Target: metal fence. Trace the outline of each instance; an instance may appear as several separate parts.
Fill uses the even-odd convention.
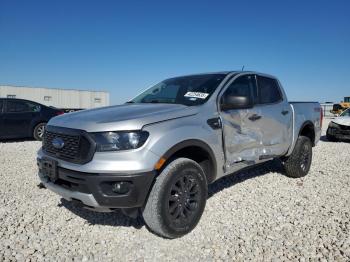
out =
[[[330,112],[333,108],[333,103],[323,103],[319,104],[321,105],[323,111],[323,115],[326,117],[334,117],[335,115]]]

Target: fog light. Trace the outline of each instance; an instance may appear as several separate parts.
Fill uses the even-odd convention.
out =
[[[130,182],[117,182],[112,185],[112,190],[114,193],[121,194],[125,194],[129,192],[130,188]]]

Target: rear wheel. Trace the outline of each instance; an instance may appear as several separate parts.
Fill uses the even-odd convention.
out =
[[[47,123],[39,123],[39,124],[35,126],[33,133],[33,136],[36,140],[41,141],[42,141],[44,135],[46,124]]]
[[[312,160],[312,145],[311,141],[308,137],[302,136],[300,136],[297,140],[296,144],[293,151],[291,155],[286,158],[283,162],[287,176],[295,178],[299,178],[307,175],[311,166]]]
[[[205,175],[200,165],[194,161],[186,158],[178,158],[171,162],[161,173],[156,180],[143,211],[143,217],[148,228],[155,233],[166,238],[175,238],[183,236],[193,230],[199,221],[204,210],[207,196],[207,184]]]

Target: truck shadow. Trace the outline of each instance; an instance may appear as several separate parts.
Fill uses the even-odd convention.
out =
[[[324,142],[331,143],[343,142],[347,143],[350,142],[350,139],[339,139],[336,141],[329,141],[326,136],[327,135],[324,135],[320,137],[320,140]]]
[[[265,175],[271,172],[279,173],[285,175],[283,167],[281,161],[276,159],[277,160],[272,160],[259,165],[250,167],[245,169],[221,178],[213,183],[214,184],[209,185],[208,192],[208,199],[213,196],[217,193],[227,188],[229,188],[237,184],[245,181],[251,179],[261,176]]]
[[[129,217],[125,215],[119,210],[113,212],[107,213],[95,212],[84,208],[71,202],[61,198],[61,203],[58,205],[61,207],[63,206],[76,215],[82,218],[92,225],[103,225],[117,227],[133,227],[137,229],[142,228],[145,224],[141,216],[139,216],[135,219]]]
[[[61,199],[60,207],[64,207],[76,215],[82,218],[92,225],[103,225],[117,227],[133,227],[137,229],[141,229],[145,224],[143,219],[140,215],[135,219],[129,217],[125,215],[119,210],[109,213],[102,213],[91,211],[64,199]],[[223,190],[250,179],[260,176],[264,175],[271,172],[275,172],[283,174],[283,168],[279,160],[273,160],[257,166],[246,169],[222,178],[218,180],[209,186],[208,191],[208,199]]]

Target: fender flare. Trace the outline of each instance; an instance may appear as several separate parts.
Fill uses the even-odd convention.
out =
[[[209,184],[216,179],[217,175],[217,163],[215,155],[213,151],[209,145],[201,140],[195,139],[189,139],[178,143],[171,147],[163,156],[166,160],[167,160],[178,151],[187,147],[194,146],[199,147],[207,153],[208,153],[211,162],[213,166],[213,174],[208,182],[208,184]]]
[[[299,129],[298,136],[299,138],[300,136],[302,131],[305,127],[309,125],[312,126],[313,130],[314,136],[316,135],[315,128],[315,127],[314,123],[309,120],[308,120],[304,122]],[[314,145],[314,141],[312,141],[313,146]]]

